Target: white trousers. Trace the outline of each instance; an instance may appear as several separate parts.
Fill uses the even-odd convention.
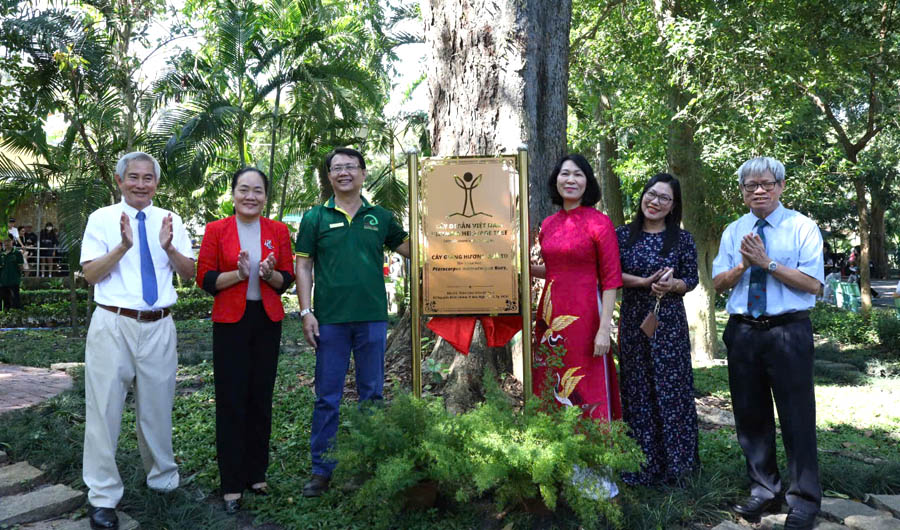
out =
[[[175,325],[171,316],[154,322],[141,322],[97,307],[93,314],[86,341],[85,393],[86,417],[83,459],[83,479],[89,490],[88,500],[93,507],[115,508],[123,495],[124,486],[117,468],[115,457],[125,399],[129,389],[133,388],[135,398],[137,439],[149,488],[168,492],[179,485],[179,477],[172,449],[172,412],[177,364]]]

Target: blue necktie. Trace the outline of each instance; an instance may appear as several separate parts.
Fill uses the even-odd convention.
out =
[[[145,221],[146,214],[142,211],[137,213],[137,218],[139,222],[139,238],[140,258],[142,285],[142,293],[144,301],[152,307],[158,298],[157,284],[154,267],[148,243]]]
[[[767,273],[766,269],[756,266],[751,266],[750,279],[748,294],[748,311],[753,318],[757,318],[765,314],[766,306],[766,285]],[[767,222],[765,219],[759,219],[756,223],[757,233],[765,246],[766,240],[763,229]]]

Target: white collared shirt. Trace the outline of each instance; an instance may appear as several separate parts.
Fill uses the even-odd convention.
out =
[[[173,247],[183,255],[193,258],[190,240],[180,216],[161,208],[150,205],[144,208],[147,239],[156,273],[158,296],[156,303],[151,307],[143,299],[140,261],[139,222],[136,218],[138,210],[123,202],[95,210],[89,217],[82,242],[80,264],[102,257],[121,242],[120,218],[123,211],[129,216],[133,237],[133,245],[107,275],[94,286],[94,301],[100,304],[138,310],[162,309],[173,305],[178,298],[172,282],[173,267],[165,251],[161,247],[159,239],[163,218],[172,213],[173,225]]]
[[[824,284],[823,238],[815,222],[798,212],[786,208],[779,202],[778,207],[766,217],[767,224],[764,229],[767,255],[778,264],[797,269]],[[748,212],[726,228],[720,242],[718,254],[713,262],[712,277],[738,266],[742,258],[739,250],[743,236],[756,231],[757,216]],[[787,286],[768,273],[766,283],[766,315],[770,316],[809,309],[815,305],[816,295]],[[749,267],[733,288],[726,307],[728,314],[748,314],[747,303],[750,273]]]

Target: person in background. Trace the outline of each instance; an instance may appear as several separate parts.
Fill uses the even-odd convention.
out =
[[[38,275],[41,276],[43,272],[47,277],[51,276],[55,268],[55,262],[57,255],[58,238],[56,232],[52,223],[48,222],[43,230],[39,233],[40,253],[40,269]]]
[[[697,251],[691,234],[680,228],[683,208],[680,184],[677,178],[667,173],[658,173],[645,184],[634,221],[616,230],[622,263],[624,289],[620,309],[619,362],[624,420],[630,425],[632,436],[641,444],[646,460],[639,472],[624,475],[624,480],[632,485],[681,484],[689,474],[699,468],[698,423],[694,400],[690,337],[683,297],[698,284]],[[658,307],[657,326],[651,338],[641,330],[642,321]]]
[[[281,296],[293,282],[293,260],[289,231],[283,223],[262,217],[268,190],[268,177],[256,168],[248,167],[234,172],[231,183],[235,215],[207,224],[198,257],[197,284],[215,297],[212,314],[213,326],[213,354],[216,403],[216,448],[225,512],[231,515],[238,511],[244,489],[263,496],[268,493],[266,478],[269,461],[269,440],[271,431],[272,403],[284,314]]]
[[[9,237],[13,240],[14,244],[20,247],[23,247],[20,237],[20,232],[16,225],[16,218],[10,217],[8,221],[8,229],[7,227]]]
[[[14,244],[14,239],[10,235],[8,240],[0,240],[0,310],[21,309],[20,290],[21,276],[25,261],[21,251]]]
[[[28,224],[24,224],[20,229],[20,236],[23,243],[26,248],[32,249],[37,246],[38,238],[36,234],[32,230],[32,225]]]

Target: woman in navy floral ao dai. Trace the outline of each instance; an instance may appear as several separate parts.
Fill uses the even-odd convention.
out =
[[[689,331],[682,296],[698,284],[696,247],[690,233],[680,229],[682,208],[680,185],[675,177],[662,172],[649,180],[642,193],[639,210],[631,223],[616,230],[621,256],[624,288],[620,314],[619,341],[620,345],[619,362],[624,419],[645,453],[646,461],[639,472],[625,474],[624,481],[633,484],[678,483],[688,474],[699,467],[697,417],[695,409]],[[655,304],[659,295],[658,327],[650,339],[639,327]]]

